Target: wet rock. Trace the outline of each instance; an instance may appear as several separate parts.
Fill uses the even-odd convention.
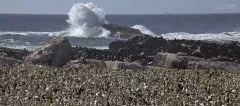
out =
[[[33,53],[29,56],[27,56],[26,61],[36,64],[47,64],[53,66],[59,67],[64,65],[68,60],[68,57],[70,53],[72,47],[71,46],[67,38],[58,36],[59,37],[54,37],[46,44],[38,50]]]
[[[157,54],[156,54],[154,58],[154,62],[153,64],[160,67],[171,68],[186,69],[188,64],[188,60],[187,59],[183,57],[179,57],[177,54],[169,53],[159,53]]]
[[[123,26],[116,25],[110,24],[104,24],[106,25],[102,25],[102,27],[110,31],[111,32],[110,37],[123,38],[130,38],[134,36],[141,36],[143,35],[140,31],[136,29]]]

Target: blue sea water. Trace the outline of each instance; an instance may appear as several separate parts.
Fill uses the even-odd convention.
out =
[[[228,41],[234,40],[240,42],[240,14],[187,14],[183,15],[107,15],[106,19],[109,23],[114,24],[131,27],[140,25],[146,28],[139,28],[143,33],[147,30],[152,32],[158,36],[162,36],[167,39],[182,39],[205,40]],[[0,14],[0,46],[16,48],[22,49],[25,48],[29,50],[33,50],[45,44],[52,36],[62,32],[66,30],[71,26],[67,23],[68,15],[38,15],[16,14]],[[68,36],[70,43],[74,46],[81,46],[97,48],[101,49],[106,48],[111,41],[116,40],[115,38],[103,37],[94,37]],[[223,33],[226,32],[230,33],[234,36],[228,36]]]

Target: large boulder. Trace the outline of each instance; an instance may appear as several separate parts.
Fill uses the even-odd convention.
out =
[[[154,58],[154,62],[153,64],[160,67],[169,68],[175,68],[182,69],[186,69],[188,65],[188,61],[187,59],[183,57],[179,57],[177,54],[169,53],[163,53],[159,52],[161,53],[157,53]]]
[[[72,47],[71,46],[67,38],[66,37],[58,36],[57,37],[53,37],[49,42],[42,47],[31,54],[32,55],[27,56],[25,60],[32,63],[37,64],[47,64],[53,66],[59,67],[64,65],[68,60],[69,55]]]
[[[110,37],[125,38],[130,38],[134,36],[144,35],[137,29],[131,28],[124,26],[115,25],[111,24],[105,24],[103,25],[102,26],[102,27],[110,31],[111,32]]]

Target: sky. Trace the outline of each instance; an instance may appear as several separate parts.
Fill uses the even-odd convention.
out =
[[[66,14],[70,9],[74,3],[80,2],[84,3],[91,2],[95,3],[98,7],[103,8],[107,15],[108,14],[161,14],[167,12],[165,13],[176,14],[194,14],[217,13],[240,13],[240,0],[0,0],[0,13],[21,14]]]

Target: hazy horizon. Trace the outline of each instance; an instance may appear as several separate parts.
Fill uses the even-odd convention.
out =
[[[164,13],[175,14],[213,14],[236,13],[240,13],[240,1],[236,0],[210,0],[212,1],[204,0],[200,1],[184,0],[179,1],[173,0],[160,0],[162,1],[156,0],[149,1],[141,0],[133,0],[129,1],[125,0],[118,1],[106,0],[99,1],[95,0],[71,0],[67,1],[51,0],[52,1],[46,0],[37,1],[27,0],[20,0],[22,1],[14,0],[2,0],[0,6],[0,14],[67,14],[74,3],[82,2],[83,3],[92,2],[96,4],[99,8],[101,8],[109,15],[114,14],[112,15],[118,14],[122,15],[139,14],[151,14],[160,14]]]
[[[64,13],[60,14],[48,13],[0,13],[0,14],[4,15],[67,15],[67,13],[65,14]],[[168,14],[166,15],[202,15],[200,14],[204,15],[217,14],[240,14],[240,12],[238,13],[182,13]],[[167,14],[162,14],[158,13],[160,14],[105,14],[108,15],[165,15]]]

